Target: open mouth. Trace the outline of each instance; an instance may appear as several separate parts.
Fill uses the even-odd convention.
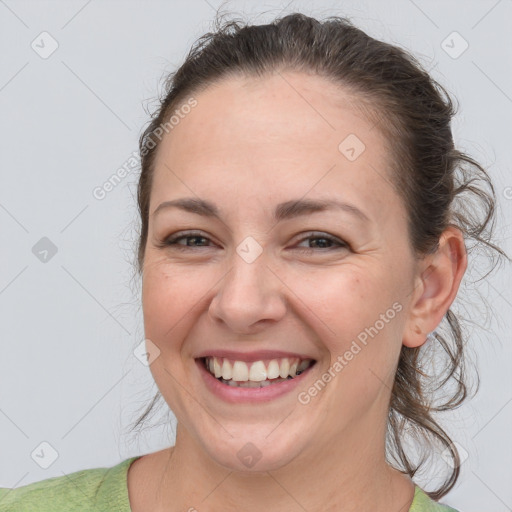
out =
[[[200,361],[208,372],[223,384],[234,387],[257,388],[265,387],[295,378],[313,366],[317,362],[313,359],[282,358],[249,362],[228,360],[230,359],[211,356],[200,358]]]

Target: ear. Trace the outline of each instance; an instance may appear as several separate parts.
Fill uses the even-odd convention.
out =
[[[454,226],[449,226],[441,235],[438,248],[435,253],[428,255],[421,260],[415,281],[415,285],[412,293],[413,297],[409,309],[409,314],[403,333],[403,345],[413,348],[421,346],[425,343],[427,335],[437,327],[448,310],[455,298],[461,281],[467,266],[467,255],[462,232]]]

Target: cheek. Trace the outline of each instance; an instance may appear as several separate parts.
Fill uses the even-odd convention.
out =
[[[204,279],[204,272],[201,276],[189,269],[177,269],[164,264],[153,264],[145,269],[142,287],[142,299],[145,333],[146,337],[155,342],[162,351],[175,350],[177,347],[172,340],[181,340],[185,335],[190,323],[194,321],[194,308],[199,307],[201,298],[208,287]]]
[[[332,329],[334,335],[344,339],[357,334],[360,330],[376,321],[381,314],[391,307],[396,298],[391,290],[388,275],[375,269],[350,266],[335,270],[318,272],[307,279],[297,277],[293,288],[296,293],[328,328]]]
[[[183,387],[189,377],[188,373],[191,369],[184,366],[181,352],[183,347],[188,347],[184,342],[198,320],[194,310],[205,290],[200,285],[200,280],[191,271],[183,272],[183,269],[170,268],[168,264],[159,263],[150,265],[145,268],[142,286],[142,298],[145,338],[151,340],[159,349],[159,355],[150,366],[150,370],[161,394],[175,415],[181,418],[186,417],[187,406],[184,402]]]
[[[298,296],[307,298],[306,304],[314,314],[310,314],[313,332],[318,336],[328,359],[324,364],[321,379],[330,382],[326,399],[329,404],[327,418],[331,418],[330,423],[335,430],[343,423],[342,419],[352,415],[363,415],[373,402],[392,389],[394,377],[393,371],[399,356],[403,321],[403,306],[392,276],[381,268],[353,268],[348,268],[321,277],[318,273],[312,282],[303,283],[297,291]]]
[[[346,376],[350,375],[357,382],[363,374],[367,377],[370,370],[379,375],[386,375],[394,365],[401,345],[402,314],[403,308],[397,286],[389,272],[381,268],[347,266],[330,272],[318,272],[306,280],[300,279],[295,280],[294,292],[305,301],[302,314],[306,315],[315,335],[319,337],[323,349],[329,352],[331,366],[342,357],[343,372]]]

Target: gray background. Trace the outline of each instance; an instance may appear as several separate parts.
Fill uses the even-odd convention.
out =
[[[135,200],[136,168],[101,201],[92,195],[137,149],[137,141],[160,87],[160,79],[182,61],[194,40],[208,30],[220,0],[154,1],[27,1],[0,0],[0,29],[2,63],[0,67],[1,151],[0,225],[1,231],[0,299],[2,354],[0,361],[0,487],[13,487],[87,468],[111,466],[128,457],[157,450],[172,444],[173,426],[158,426],[136,437],[127,428],[156,390],[148,369],[133,353],[144,338],[137,280],[132,280],[137,221]],[[337,1],[310,2],[229,2],[225,7],[260,23],[295,9],[315,16],[346,15],[373,36],[411,49],[430,72],[461,102],[454,128],[457,144],[489,168],[500,202],[498,242],[511,253],[512,187],[509,127],[512,119],[511,31],[512,1]],[[482,329],[470,325],[470,354],[478,366],[482,383],[478,397],[442,419],[450,435],[467,453],[457,487],[442,501],[466,512],[512,510],[512,446],[511,323],[512,301],[510,265],[501,267],[492,278],[469,287],[475,305],[460,306]],[[428,488],[428,474],[416,480]],[[58,458],[46,469],[40,466],[49,463],[53,454]],[[46,236],[58,251],[51,253]],[[59,47],[48,57],[52,43]],[[485,316],[486,303],[493,313]],[[477,261],[476,274],[483,268]]]

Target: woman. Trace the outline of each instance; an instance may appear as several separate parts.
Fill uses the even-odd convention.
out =
[[[151,371],[161,394],[178,419],[176,445],[154,453],[128,459],[113,468],[86,470],[0,493],[0,510],[43,510],[202,511],[235,510],[297,511],[301,510],[454,511],[438,502],[452,487],[458,478],[460,461],[456,446],[434,418],[435,411],[458,406],[467,395],[462,375],[464,342],[457,318],[450,310],[467,266],[465,239],[470,237],[504,255],[485,234],[494,217],[493,189],[484,168],[454,148],[450,125],[454,110],[448,96],[406,51],[373,39],[340,17],[321,21],[294,13],[269,25],[249,26],[229,21],[199,40],[177,72],[169,77],[167,93],[140,141],[142,163],[138,199],[142,227],[138,251],[146,345]],[[412,429],[431,437],[434,456],[452,459],[452,469],[437,490],[426,492],[411,480],[421,463],[405,452],[404,440]],[[445,350],[447,378],[457,382],[442,402],[433,402],[427,390],[441,372],[430,378],[421,355],[433,344]],[[490,184],[491,193],[474,185],[470,192],[488,199],[483,223],[465,215],[458,202],[471,179]]]

